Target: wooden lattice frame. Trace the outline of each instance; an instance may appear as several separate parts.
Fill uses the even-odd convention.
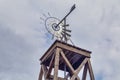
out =
[[[39,76],[39,80],[43,80],[42,79],[44,75],[44,80],[68,80],[68,77],[70,77],[70,80],[80,80],[80,76],[79,78],[78,74],[81,70],[83,66],[84,68],[83,73],[82,80],[86,80],[87,73],[87,69],[89,71],[90,77],[91,80],[95,80],[94,77],[94,76],[91,64],[90,59],[89,57],[85,57],[85,58],[76,70],[75,71],[73,67],[65,55],[62,49],[58,47],[53,51],[55,51],[53,55],[52,54],[52,58],[49,65],[49,68],[43,64],[41,64],[41,68]],[[64,61],[67,66],[67,68],[68,66],[71,72],[72,76],[66,76],[66,78],[64,78],[58,77],[59,63],[59,58],[62,57]],[[51,75],[52,70],[53,66],[54,64],[54,75]]]

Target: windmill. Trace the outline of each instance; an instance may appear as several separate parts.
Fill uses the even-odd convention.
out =
[[[51,35],[52,33],[53,38],[56,37],[57,39],[45,53],[40,59],[40,66],[41,64],[40,72],[38,80],[43,80],[44,77],[44,80],[81,80],[80,78],[82,77],[82,80],[85,80],[87,79],[87,74],[89,71],[90,79],[91,80],[95,80],[91,64],[90,60],[91,56],[91,51],[86,50],[67,43],[71,36],[71,34],[70,36],[71,30],[68,29],[69,25],[69,24],[66,23],[66,19],[75,8],[75,3],[71,8],[70,10],[64,18],[62,19],[61,20],[55,17],[51,17],[51,16],[48,12],[48,18],[44,13],[43,16],[47,19],[42,18],[40,19],[44,21],[44,24],[47,30]],[[64,72],[64,76],[60,77],[58,74],[60,70]],[[80,70],[81,71],[83,75],[80,77],[79,74]],[[83,71],[82,69],[83,67]]]
[[[48,12],[48,17],[47,17],[44,13],[43,16],[48,18],[46,18],[46,19],[40,17],[40,19],[44,21],[45,26],[48,32],[52,35],[52,39],[55,37],[59,40],[67,43],[68,39],[69,40],[72,42],[70,38],[71,37],[70,32],[71,34],[71,30],[68,29],[69,25],[69,24],[66,23],[66,19],[75,8],[75,3],[71,8],[69,12],[65,15],[65,17],[61,20],[55,17],[51,17],[51,16]]]

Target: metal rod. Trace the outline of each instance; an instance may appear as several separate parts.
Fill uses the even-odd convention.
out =
[[[74,46],[75,45],[71,39],[70,40],[70,41],[73,45]]]
[[[69,13],[55,26],[57,26],[64,21],[67,17],[75,8],[75,4],[74,4],[71,9]]]
[[[65,31],[64,36],[65,34],[65,43],[67,43],[67,39],[66,32],[66,27],[64,27]],[[66,17],[64,20],[64,24],[66,25]]]

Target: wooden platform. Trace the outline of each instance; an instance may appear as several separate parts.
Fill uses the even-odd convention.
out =
[[[45,77],[45,79],[52,80],[64,80],[64,78],[59,78],[58,75],[58,70],[60,70],[64,71],[64,67],[66,64],[66,70],[69,74],[70,80],[79,80],[79,77],[77,76],[82,67],[86,65],[86,66],[88,69],[90,73],[90,76],[91,80],[94,80],[94,77],[92,69],[90,62],[90,57],[91,51],[86,50],[72,45],[56,40],[46,52],[40,59],[41,63],[42,71],[40,73],[39,80],[42,80],[41,75],[41,73],[44,73]],[[51,75],[52,77],[51,72],[54,67],[54,74],[53,79],[50,79]],[[82,79],[85,80],[86,80],[85,73],[85,72],[83,73],[85,78]],[[67,80],[67,78],[65,79]],[[87,72],[86,73],[87,75]]]

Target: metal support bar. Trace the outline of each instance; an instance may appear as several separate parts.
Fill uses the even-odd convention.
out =
[[[59,22],[56,26],[57,26],[65,20],[68,16],[75,8],[75,3],[71,8],[70,12]]]

